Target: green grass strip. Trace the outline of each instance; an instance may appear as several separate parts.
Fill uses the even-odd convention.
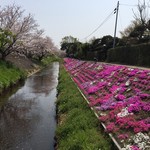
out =
[[[10,85],[14,84],[19,80],[25,78],[26,75],[25,72],[22,71],[17,68],[11,64],[3,61],[0,61],[0,92],[5,88],[9,87]]]
[[[104,132],[100,127],[100,123],[92,111],[89,107],[87,103],[78,90],[75,84],[71,79],[69,75],[66,71],[63,66],[60,66],[59,81],[58,89],[57,110],[57,117],[58,123],[56,131],[57,147],[58,150],[108,150],[115,149],[113,146],[112,142],[110,139]]]
[[[42,64],[42,65],[46,66],[53,62],[60,62],[61,61],[61,57],[60,59],[59,57],[54,55],[50,55],[50,56],[43,58],[41,62]]]

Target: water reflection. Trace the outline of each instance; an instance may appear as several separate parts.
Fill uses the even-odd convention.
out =
[[[36,150],[54,150],[54,136],[56,124],[55,117],[55,110],[56,90],[59,66],[59,63],[53,63],[52,65],[38,73],[30,77],[26,80],[25,85],[9,98],[6,104],[1,108],[0,119],[0,150],[14,150],[18,149],[31,150],[29,149]]]
[[[14,94],[14,92],[15,94],[17,90],[18,92],[18,88],[19,89],[24,85],[24,81],[20,81],[18,84],[13,86],[13,88],[10,88],[4,91],[2,95],[0,95],[0,112],[1,110],[1,106],[2,106],[6,103],[7,103],[8,100],[10,96]]]

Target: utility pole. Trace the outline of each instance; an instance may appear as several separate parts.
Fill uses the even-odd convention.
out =
[[[115,48],[116,36],[117,25],[118,17],[119,6],[119,2],[118,0],[117,6],[114,13],[116,13],[116,18],[115,25],[114,38],[113,44],[113,48]]]

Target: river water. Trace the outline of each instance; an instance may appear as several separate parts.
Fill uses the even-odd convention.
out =
[[[0,99],[1,101],[5,101],[5,104],[0,109],[0,150],[54,150],[54,146],[55,140],[54,140],[56,125],[56,111],[55,104],[57,91],[56,89],[58,82],[59,63],[55,62],[48,67],[41,71],[31,76],[25,81],[24,85],[20,87],[15,93],[11,95],[1,96]]]

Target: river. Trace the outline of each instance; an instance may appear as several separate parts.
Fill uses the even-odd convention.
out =
[[[0,150],[54,150],[55,139],[54,141],[56,125],[56,108],[55,104],[57,91],[56,86],[57,88],[58,81],[59,63],[55,62],[48,67],[37,73],[27,78],[23,86],[19,87],[13,94],[0,97],[0,101],[5,101],[5,103],[0,109]]]

